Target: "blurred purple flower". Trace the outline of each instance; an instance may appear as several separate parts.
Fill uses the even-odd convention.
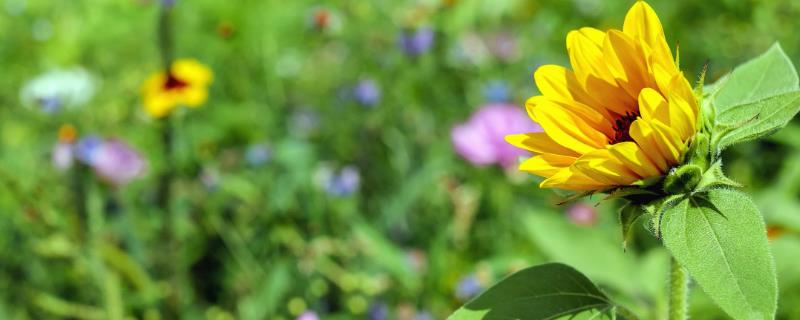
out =
[[[379,301],[372,304],[369,308],[367,312],[367,320],[385,320],[389,319],[389,311],[387,305],[384,303]]]
[[[297,320],[319,320],[319,318],[317,314],[313,311],[306,311],[300,315],[295,319]]]
[[[54,167],[60,170],[64,170],[68,169],[73,165],[74,159],[73,144],[65,142],[58,142],[54,147],[52,154],[52,160]]]
[[[122,186],[143,175],[146,165],[139,153],[123,142],[115,139],[111,139],[104,142],[99,146],[91,157],[92,161],[91,165],[94,170],[101,178],[115,186]]]
[[[581,203],[577,203],[569,207],[566,212],[567,216],[571,222],[577,225],[590,226],[595,224],[597,220],[597,213],[595,208],[586,204]]]
[[[400,45],[407,54],[411,56],[417,56],[425,53],[429,51],[434,43],[435,33],[430,27],[422,27],[415,30],[404,30],[401,35],[400,40]]]
[[[248,147],[245,152],[245,159],[249,165],[255,167],[260,166],[264,164],[270,160],[272,153],[272,151],[269,145],[261,143],[262,144],[253,144]]]
[[[454,126],[451,132],[451,140],[457,153],[473,164],[481,166],[485,165],[498,164],[504,167],[508,167],[516,164],[519,157],[527,154],[526,152],[510,145],[505,140],[505,135],[523,132],[542,132],[542,128],[538,124],[534,123],[522,109],[510,104],[489,104],[476,111],[467,122]]]
[[[95,156],[99,147],[103,144],[103,140],[99,136],[93,135],[88,135],[78,140],[74,146],[74,150],[75,158],[84,164],[92,166]]]
[[[370,79],[363,79],[354,87],[353,92],[355,98],[358,103],[364,106],[369,107],[374,105],[380,100],[381,96],[381,91],[378,85],[374,80]]]
[[[492,80],[484,86],[483,91],[483,95],[487,102],[492,103],[499,103],[511,101],[510,100],[509,86],[503,81],[499,80]]]
[[[177,0],[161,0],[161,2],[162,6],[166,7],[170,7],[174,6]]]
[[[461,301],[466,301],[471,299],[479,294],[483,289],[481,284],[478,278],[475,274],[471,274],[461,278],[461,279],[457,284],[455,290],[455,296]]]

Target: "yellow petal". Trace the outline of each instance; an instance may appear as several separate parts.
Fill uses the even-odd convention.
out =
[[[608,141],[607,137],[590,126],[581,119],[565,111],[561,107],[551,102],[545,101],[535,107],[533,111],[539,124],[552,139],[563,146],[581,154],[600,148],[604,148]]]
[[[659,147],[660,140],[658,139],[655,131],[647,121],[639,118],[630,125],[629,133],[632,138],[641,148],[644,153],[659,170],[661,172],[665,172],[671,165],[661,151],[662,147]]]
[[[559,171],[569,166],[575,162],[576,158],[572,157],[552,154],[542,154],[526,160],[519,165],[519,170],[545,177],[551,177]]]
[[[637,1],[631,8],[626,15],[623,27],[623,32],[634,38],[640,38],[652,49],[653,55],[657,58],[655,62],[665,67],[674,66],[674,61],[670,50],[665,38],[662,26],[660,21],[654,10],[645,1]]]
[[[647,178],[657,176],[664,174],[659,169],[645,153],[640,146],[633,142],[623,142],[612,145],[608,147],[609,152],[626,165],[625,166],[638,175],[643,178]]]
[[[541,188],[558,188],[568,190],[582,191],[585,190],[596,190],[605,188],[610,186],[594,180],[582,173],[574,170],[571,166],[560,170],[549,178],[543,181],[540,185]]]
[[[660,139],[659,143],[662,153],[670,164],[674,165],[678,164],[685,148],[683,142],[678,134],[674,129],[659,121],[655,120],[650,123],[656,133],[657,140]]]
[[[532,132],[534,133],[516,134],[506,135],[505,140],[509,143],[519,148],[524,149],[539,154],[553,154],[566,156],[577,157],[579,154],[572,150],[564,147],[554,141],[544,132]]]
[[[210,69],[196,60],[192,59],[180,59],[173,62],[171,70],[177,78],[188,83],[188,84],[198,86],[207,86],[212,80],[212,73]]]
[[[590,152],[584,155],[579,158],[572,167],[573,171],[579,171],[594,180],[605,184],[615,186],[628,185],[642,178],[630,169],[607,149],[601,149]]]
[[[674,129],[682,141],[687,141],[695,132],[695,120],[689,103],[684,100],[680,97],[674,94],[670,95],[669,108],[669,121],[670,127]]]
[[[645,57],[638,46],[636,41],[625,34],[617,30],[608,30],[603,47],[604,57],[609,69],[616,80],[628,94],[629,96],[634,98],[638,97],[640,90],[648,85],[646,80],[649,76]]]
[[[567,36],[567,48],[572,66],[578,79],[585,83],[587,77],[591,76],[600,79],[609,84],[615,84],[614,79],[603,60],[603,54],[601,48],[603,42],[597,43],[596,36],[591,36],[601,31],[591,28],[580,28],[582,29],[570,31]]]
[[[573,100],[559,100],[545,98],[537,100],[537,104],[541,104],[546,101],[549,108],[557,107],[562,111],[567,113],[572,116],[580,119],[584,123],[607,137],[612,137],[614,134],[613,126],[610,120],[612,118],[606,110],[602,110],[602,113],[588,106]],[[526,109],[530,109],[528,113],[533,113],[533,109],[535,105],[531,104],[531,106],[526,105]]]
[[[561,66],[553,65],[543,65],[537,69],[534,75],[534,80],[540,92],[549,99],[564,101],[576,101],[591,107],[597,111],[603,113],[606,109],[586,92],[578,81],[573,72]]]
[[[665,123],[669,123],[670,118],[669,105],[668,103],[660,93],[650,88],[644,88],[639,95],[639,110],[642,118],[648,121],[655,120],[659,120]]]

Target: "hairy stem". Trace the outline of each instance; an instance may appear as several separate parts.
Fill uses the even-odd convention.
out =
[[[669,281],[669,309],[668,320],[683,320],[688,319],[688,295],[689,291],[688,284],[688,274],[684,268],[673,258],[671,258]]]

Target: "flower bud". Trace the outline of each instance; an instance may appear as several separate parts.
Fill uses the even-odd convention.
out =
[[[681,194],[693,191],[703,176],[703,171],[701,167],[690,163],[677,168],[670,171],[664,181],[663,189],[668,194]]]

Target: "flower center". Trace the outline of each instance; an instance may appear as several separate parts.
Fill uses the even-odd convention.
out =
[[[633,141],[630,135],[629,130],[631,125],[640,115],[637,113],[626,112],[626,114],[621,116],[615,120],[613,128],[614,130],[614,135],[609,143],[612,144],[629,141]]]
[[[171,73],[172,72],[168,73],[167,78],[163,86],[164,89],[168,91],[171,90],[178,90],[188,86],[188,83],[176,77]]]

